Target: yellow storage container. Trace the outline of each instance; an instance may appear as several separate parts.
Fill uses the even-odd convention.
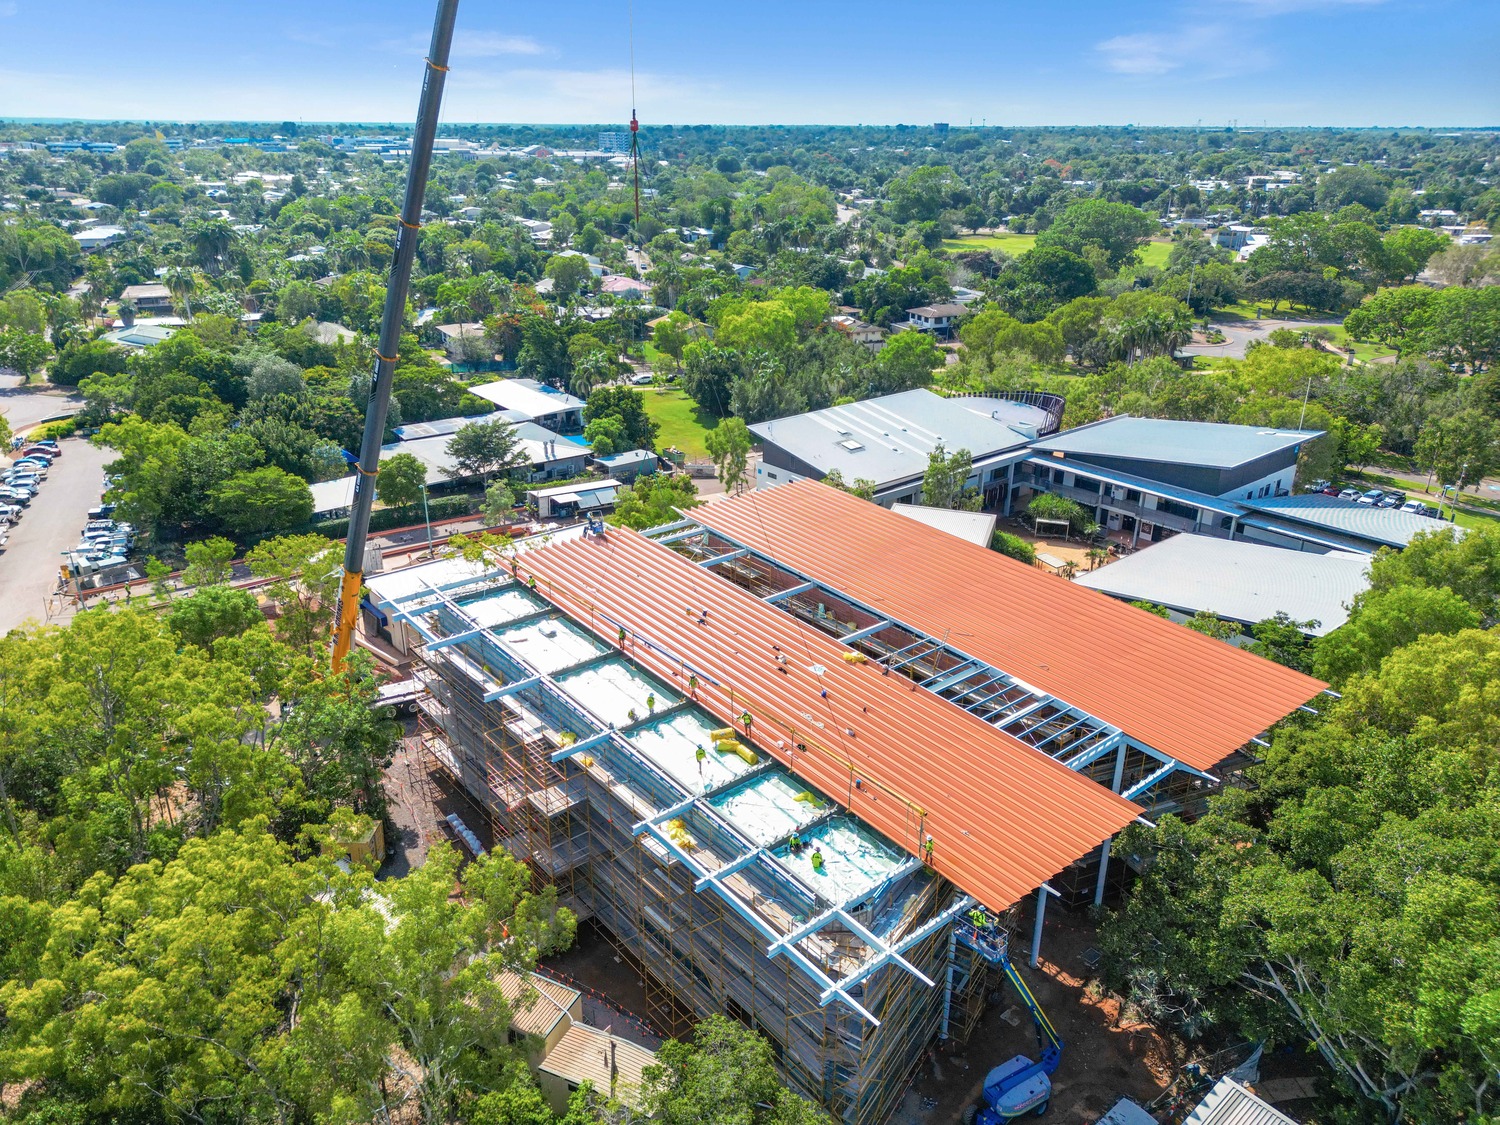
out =
[[[710,735],[712,741],[718,742],[735,739],[738,732],[732,727],[730,728],[721,728],[713,730]]]

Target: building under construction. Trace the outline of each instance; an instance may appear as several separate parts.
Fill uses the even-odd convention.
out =
[[[821,485],[806,482],[719,503],[651,533],[596,529],[518,552],[489,570],[449,559],[370,579],[371,607],[398,640],[416,646],[426,687],[424,737],[431,752],[486,812],[494,835],[584,918],[594,918],[642,973],[653,1020],[674,1032],[707,1013],[727,1013],[760,1030],[772,1044],[789,1084],[852,1124],[888,1120],[933,1037],[968,1034],[986,993],[985,962],[963,942],[961,920],[978,905],[998,916],[1035,891],[1039,924],[1046,893],[1103,894],[1110,838],[1148,808],[1186,810],[1241,760],[1253,738],[1322,690],[1322,684]]]

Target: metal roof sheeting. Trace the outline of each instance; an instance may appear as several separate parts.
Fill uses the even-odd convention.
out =
[[[538,1065],[538,1070],[557,1076],[574,1085],[590,1080],[600,1092],[617,1097],[628,1104],[637,1102],[643,1083],[645,1069],[655,1064],[656,1058],[653,1053],[620,1037],[575,1022]]]
[[[1313,493],[1289,496],[1261,498],[1239,501],[1244,507],[1284,520],[1313,525],[1393,547],[1406,547],[1416,535],[1426,532],[1438,532],[1455,525],[1412,513],[1366,505],[1321,494]],[[1456,535],[1465,534],[1462,528],[1456,528]]]
[[[1148,601],[1190,614],[1204,609],[1229,620],[1251,625],[1284,611],[1297,621],[1317,621],[1317,627],[1306,630],[1312,636],[1323,636],[1347,621],[1349,603],[1369,585],[1367,574],[1370,556],[1356,553],[1321,554],[1183,533],[1078,577],[1074,584],[1122,598]]]
[[[851,650],[672,551],[629,530],[611,529],[606,537],[547,546],[524,557],[522,571],[536,574],[539,593],[602,636],[613,638],[622,624],[629,634],[624,651],[685,694],[688,674],[699,676],[698,703],[728,725],[750,711],[753,744],[918,858],[929,835],[934,839],[933,868],[992,909],[1008,907],[1134,820],[1141,809],[963,710],[872,664],[848,664],[842,657]],[[939,538],[949,538],[906,520],[900,522]]]
[[[1320,692],[1323,683],[1021,563],[894,514],[876,505],[809,480],[703,506],[691,513],[698,522],[885,612],[982,660],[1121,729],[1135,739],[1190,766],[1207,770]]]
[[[1008,423],[1026,418],[1035,426],[1046,423],[1045,411],[1015,402],[1012,416],[1001,420],[963,398],[947,399],[923,388],[753,424],[750,429],[759,439],[773,443],[820,472],[840,471],[846,480],[871,479],[879,486],[923,475],[935,446],[941,442],[950,451],[968,449],[976,463],[1001,453],[1021,450],[1031,438]]]
[[[1323,431],[1286,430],[1218,423],[1120,416],[1064,431],[1035,443],[1034,448],[1042,452],[1060,451],[1081,456],[1106,456],[1169,464],[1183,464],[1228,469],[1301,444],[1321,435]]]
[[[1293,1119],[1280,1112],[1231,1078],[1226,1077],[1219,1080],[1207,1096],[1185,1119],[1184,1125],[1298,1125]]]

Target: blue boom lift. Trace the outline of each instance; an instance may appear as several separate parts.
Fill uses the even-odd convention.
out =
[[[1027,1008],[1036,1027],[1039,1055],[1037,1061],[1020,1054],[992,1069],[985,1078],[981,1105],[968,1107],[963,1116],[963,1125],[1000,1125],[1030,1114],[1041,1115],[1047,1111],[1052,1091],[1051,1076],[1058,1068],[1065,1045],[1008,956],[1008,936],[985,911],[977,908],[958,929],[958,939],[990,964],[999,966]]]

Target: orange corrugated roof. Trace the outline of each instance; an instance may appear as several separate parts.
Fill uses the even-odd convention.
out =
[[[1207,770],[1328,686],[1312,678],[1176,624],[816,482],[802,481],[707,505],[691,512],[697,521],[930,635],[948,635],[951,645],[1117,727],[1135,739],[1194,768]]]
[[[841,659],[846,647],[636,532],[612,528],[605,540],[585,539],[547,545],[522,556],[522,576],[535,575],[539,591],[576,619],[612,641],[620,621],[642,638],[626,642],[627,653],[686,693],[685,663],[701,679],[697,701],[727,724],[750,710],[756,745],[918,857],[927,833],[934,837],[934,868],[992,909],[1010,905],[1131,822],[1141,809],[967,713],[872,664],[851,665]]]

